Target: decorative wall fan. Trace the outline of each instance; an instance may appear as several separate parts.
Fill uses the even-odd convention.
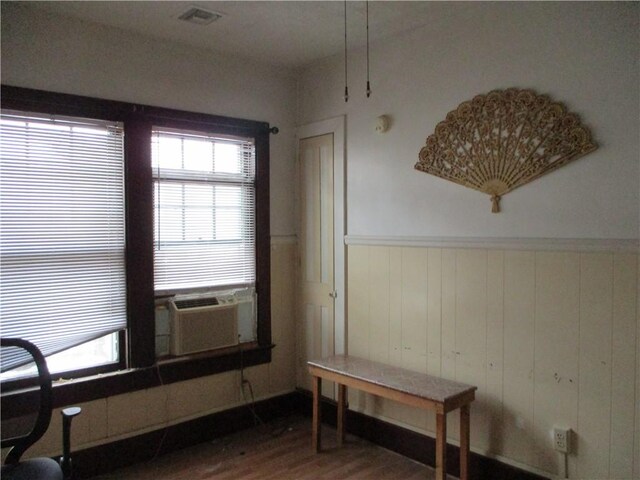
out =
[[[492,91],[462,103],[454,110],[448,113],[445,120],[439,123],[420,151],[416,169],[491,195],[493,213],[500,212],[499,203],[501,196],[596,149],[597,145],[592,141],[590,131],[581,124],[577,115],[567,111],[562,103],[552,102],[547,95],[538,95],[530,90],[509,89]]]

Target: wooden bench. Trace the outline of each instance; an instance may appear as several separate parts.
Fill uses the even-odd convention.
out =
[[[321,414],[320,403],[322,379],[337,382],[338,386],[337,445],[344,443],[347,387],[356,389],[416,407],[436,411],[436,480],[446,480],[446,413],[460,408],[460,480],[469,480],[470,404],[475,398],[476,387],[346,355],[337,355],[320,360],[308,362],[309,371],[313,378],[313,405],[312,446],[317,453],[321,450]]]

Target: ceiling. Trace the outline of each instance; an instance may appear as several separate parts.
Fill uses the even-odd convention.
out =
[[[341,1],[92,1],[45,1],[27,3],[32,7],[63,15],[112,26],[146,35],[178,42],[223,53],[228,53],[280,66],[298,68],[319,59],[344,52],[344,21],[345,3]],[[417,1],[373,1],[369,3],[370,42],[375,42],[423,26],[439,10],[437,2]],[[349,49],[366,45],[366,1],[350,1],[346,3],[348,40]],[[192,5],[222,14],[222,18],[208,25],[199,25],[177,20]]]

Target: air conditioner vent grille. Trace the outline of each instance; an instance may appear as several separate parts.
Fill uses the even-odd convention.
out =
[[[211,297],[207,298],[189,299],[179,300],[173,301],[177,309],[180,310],[199,307],[218,305],[219,303],[217,297]]]
[[[207,25],[221,18],[222,16],[221,14],[203,9],[198,7],[191,7],[186,11],[178,17],[178,19],[192,23],[203,25]]]

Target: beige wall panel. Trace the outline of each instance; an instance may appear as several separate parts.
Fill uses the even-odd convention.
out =
[[[456,264],[456,337],[455,341],[457,358],[456,363],[456,380],[466,383],[474,383],[481,391],[485,388],[486,338],[487,264],[487,254],[485,250],[458,250]]]
[[[99,400],[78,404],[82,409],[81,415],[75,418],[72,423],[71,438],[71,445],[72,451],[81,449],[83,445],[101,440],[107,437],[107,399],[99,399]],[[56,456],[62,454],[62,421],[61,408],[53,410],[50,426],[42,438],[35,444],[25,452],[23,458],[31,458],[41,456]]]
[[[456,300],[457,294],[456,275],[457,249],[442,249],[441,254],[441,361],[441,377],[453,380],[456,380],[456,363],[457,359],[456,336]],[[458,415],[447,415],[447,428],[448,438],[458,439],[459,435],[459,422]]]
[[[403,351],[402,344],[402,247],[389,247],[389,343],[389,364],[400,367],[402,366],[402,355]],[[382,408],[384,416],[394,420],[401,421],[404,417],[403,406],[395,402],[388,400],[384,400]]]
[[[296,385],[296,371],[297,365],[295,315],[294,317],[297,282],[296,283],[296,244],[280,244],[272,246],[272,342],[276,345],[272,352],[272,361],[269,367],[270,391],[274,393],[288,391],[294,389]]]
[[[456,272],[456,380],[465,383],[477,386],[476,399],[473,405],[474,414],[471,418],[471,440],[474,445],[484,447],[488,444],[489,430],[488,403],[486,393],[486,348],[487,326],[486,320],[487,310],[487,250],[473,249],[462,249],[457,251]]]
[[[172,383],[166,387],[168,394],[168,416],[170,420],[174,420],[206,413],[224,407],[238,404],[241,398],[240,391],[240,376],[239,371],[232,371],[217,375],[194,379],[183,382]]]
[[[269,366],[270,393],[280,393],[293,390],[296,386],[296,374],[294,361],[296,357],[296,351],[293,342],[289,341],[285,341],[276,344],[272,352],[272,361]]]
[[[62,441],[62,424],[58,408],[52,412],[51,424],[41,439],[28,449],[22,457],[24,459],[45,456],[53,457],[61,455],[63,446]],[[81,443],[77,440],[73,427],[72,429],[72,449],[77,450]],[[2,460],[4,461],[9,449],[5,448],[2,452]],[[106,425],[106,414],[103,413],[105,420]],[[74,425],[75,428],[75,420]]]
[[[504,320],[503,316],[504,310],[504,251],[487,251],[487,334],[486,386],[488,425],[488,436],[486,448],[489,452],[495,453],[503,451],[502,423],[503,419],[502,391],[503,387],[503,362]],[[475,405],[472,405],[471,412],[475,416]]]
[[[231,371],[195,380],[201,384],[197,390],[198,394],[203,391],[204,396],[212,397],[211,392],[215,392],[214,398],[210,400],[213,409],[220,409],[227,406],[231,406],[237,404],[240,400],[241,395],[239,387],[240,375],[240,371]],[[171,419],[175,418],[172,414]],[[180,384],[171,384],[175,386]]]
[[[284,314],[282,302],[282,297],[285,286],[285,277],[283,269],[284,260],[286,245],[271,245],[271,293],[272,339],[277,345],[277,341],[282,337],[282,324],[279,320]]]
[[[442,359],[441,339],[442,337],[442,250],[438,248],[429,248],[427,254],[428,273],[427,280],[428,289],[427,296],[427,372],[428,374],[440,377],[442,373],[441,369]],[[434,433],[436,428],[434,415],[427,415],[427,430]]]
[[[422,248],[408,248],[402,248],[402,366],[411,370],[426,373],[427,315],[427,250]]]
[[[389,364],[390,303],[390,253],[388,247],[370,247],[369,254],[369,297],[370,301],[369,316],[369,351],[371,360]]]
[[[611,367],[613,256],[609,254],[581,254],[580,310],[581,314],[579,333],[580,339],[579,369],[580,367],[577,453],[579,457],[576,474],[580,478],[609,478],[609,467],[611,420],[611,384],[612,376]]]
[[[396,366],[402,366],[402,248],[398,247],[389,247],[389,307],[389,364]]]
[[[472,446],[556,475],[560,470],[558,454],[552,450],[551,431],[554,426],[570,427],[577,432],[576,451],[568,457],[570,478],[588,478],[599,474],[599,465],[605,465],[613,478],[631,478],[634,423],[630,422],[635,406],[634,385],[620,379],[636,378],[638,276],[636,255],[616,254],[614,270],[612,254],[581,254],[577,252],[546,252],[350,246],[350,252],[357,251],[360,257],[351,258],[349,274],[349,312],[355,314],[354,324],[368,335],[368,343],[360,349],[382,361],[386,352],[383,332],[386,318],[371,310],[388,309],[388,363],[413,368],[406,346],[421,348],[427,356],[426,371],[434,374],[438,364],[430,348],[440,348],[440,374],[479,386],[477,399],[472,406]],[[432,433],[434,421],[420,411],[351,391],[350,400],[352,408]],[[449,439],[458,438],[457,415],[448,416]],[[597,370],[601,367],[587,368],[601,356],[606,357],[608,377]],[[426,317],[426,327],[416,320],[415,311]],[[368,306],[354,308],[353,298]],[[426,289],[415,288],[422,282]]]
[[[277,320],[279,340],[290,342],[294,346],[296,342],[295,327],[295,318],[297,301],[299,297],[297,289],[297,248],[295,244],[285,245],[281,246],[286,248],[286,253],[283,257],[282,262],[278,265],[283,279],[283,288],[279,289],[281,293],[280,302],[281,317]],[[295,364],[295,356],[291,359]]]
[[[637,256],[632,254],[614,254],[613,287],[612,364],[611,437],[610,470],[609,474],[612,479],[620,479],[633,478],[633,458],[634,424],[628,420],[634,417],[635,411],[635,386],[633,380],[635,371],[636,329]]]
[[[508,457],[530,465],[535,464],[533,429],[533,409],[534,387],[533,373],[534,363],[534,315],[535,293],[535,256],[534,252],[506,251],[504,259],[504,379],[503,399],[504,403],[503,438],[503,454]]]
[[[535,442],[536,466],[547,471],[560,474],[559,454],[553,450],[551,436],[554,426],[570,428],[575,431],[577,426],[578,392],[578,340],[580,305],[580,256],[576,253],[537,252],[536,258],[535,349],[535,364],[534,423],[532,432]]]
[[[427,298],[427,373],[437,376],[441,376],[441,354],[442,318],[442,250],[435,248],[429,248],[427,255],[428,272],[427,283],[428,287]]]
[[[402,251],[402,276],[401,280],[402,290],[402,367],[419,372],[426,373],[427,369],[426,347],[427,343],[427,273],[428,269],[427,248],[418,248],[404,247]],[[427,413],[418,409],[404,408],[401,417],[401,421],[413,426],[421,428],[426,428]]]
[[[166,388],[159,387],[152,389],[146,389],[127,394],[107,398],[107,410],[108,436],[114,436],[133,432],[154,426],[161,425],[168,420],[168,394]]]
[[[101,399],[77,405],[82,408],[82,413],[72,421],[72,446],[85,444],[103,439],[107,437],[107,399]],[[53,413],[52,419],[62,430],[62,420],[61,409],[56,409]]]
[[[443,378],[454,380],[456,376],[456,344],[455,346],[456,334],[455,328],[456,312],[456,250],[452,249],[443,249],[441,253],[441,352],[441,374]]]
[[[242,388],[240,392],[241,402],[247,403],[268,396],[270,392],[270,373],[269,364],[263,364],[244,369],[244,379],[250,382],[251,386],[245,385],[243,390]],[[253,390],[253,399],[250,397]]]
[[[369,326],[368,322],[369,312],[369,287],[368,283],[369,267],[369,246],[348,246],[348,283],[347,332],[348,343],[347,350],[348,354],[365,358],[369,358]],[[362,411],[366,405],[366,394],[358,391],[348,390],[348,399],[351,409]]]
[[[369,358],[369,325],[368,321],[369,315],[369,247],[365,246],[350,246],[348,250],[348,293],[349,297],[348,306],[347,328],[348,338],[348,353],[352,355],[364,358]]]
[[[369,316],[369,354],[371,360],[389,364],[390,358],[390,247],[371,246],[369,250],[369,297],[370,301]],[[376,396],[369,396],[367,402],[371,409],[372,414],[378,416],[382,415],[387,416],[394,413],[394,406],[389,402]]]

